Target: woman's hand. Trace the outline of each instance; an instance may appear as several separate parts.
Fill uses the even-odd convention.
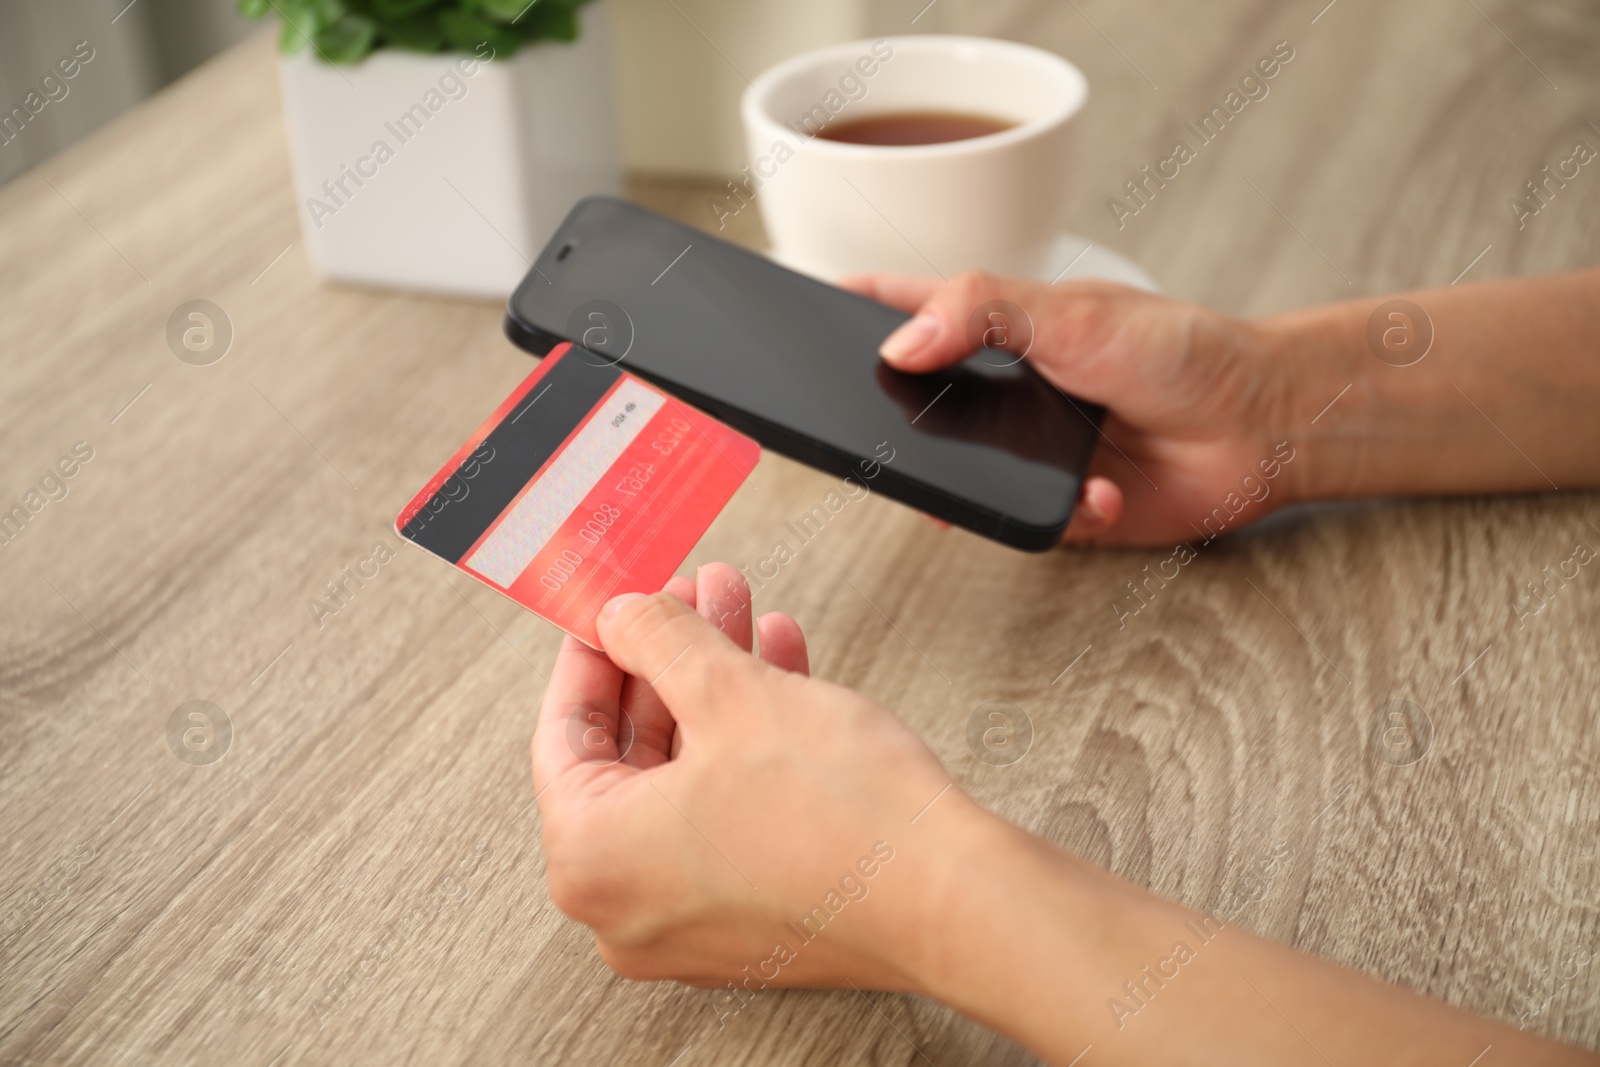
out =
[[[1283,363],[1272,356],[1263,334],[1249,322],[1117,284],[1087,281],[1050,285],[970,271],[947,283],[920,277],[869,275],[844,280],[843,286],[916,315],[885,341],[881,353],[892,366],[910,372],[934,371],[968,357],[987,333],[986,343],[1024,354],[1043,376],[1062,391],[1108,408],[1102,435],[1065,538],[1070,543],[1163,546],[1208,538],[1258,519],[1291,498],[1296,474],[1284,461],[1294,453],[1286,429],[1295,405]],[[995,306],[999,301],[1016,306],[1025,317],[1018,323],[1015,312]]]
[[[569,638],[561,649],[543,705],[532,754],[552,900],[567,914],[593,928],[601,955],[618,973],[635,978],[671,978],[702,986],[843,986],[910,989],[918,983],[906,946],[923,942],[917,930],[938,890],[919,843],[961,811],[981,816],[924,744],[884,708],[844,688],[808,678],[805,641],[793,619],[774,613],[759,619],[760,657],[753,656],[750,591],[735,568],[716,563],[700,569],[696,583],[674,578],[665,594],[611,602],[599,623],[604,653]],[[939,817],[911,821],[937,796]]]
[[[950,779],[933,754],[887,710],[848,690],[806,677],[805,641],[793,620],[776,614],[758,620],[762,657],[751,656],[750,593],[735,569],[717,563],[653,596],[614,600],[599,620],[604,653],[568,639],[548,688],[533,749],[550,894],[562,911],[593,928],[600,954],[621,975],[724,988],[715,1006],[720,1023],[769,985],[913,991],[939,1000],[1021,1041],[1052,1064],[1078,1064],[1088,1049],[1104,1065],[1311,1062],[1318,1050],[1331,1062],[1461,1066],[1491,1046],[1502,1063],[1592,1065],[1597,1060],[1254,937],[1228,923],[1160,900],[978,808]]]
[[[986,343],[1020,352],[1061,391],[1106,406],[1109,415],[1065,539],[1069,542],[1153,546],[1213,538],[1291,502],[1401,495],[1544,491],[1600,486],[1600,358],[1600,269],[1541,278],[1504,279],[1387,296],[1369,296],[1248,321],[1103,281],[1051,285],[968,272],[947,283],[920,277],[860,276],[840,284],[916,315],[883,343],[884,360],[905,372],[925,372],[953,364]],[[1390,336],[1397,337],[1421,346],[1419,353],[1391,346]]]

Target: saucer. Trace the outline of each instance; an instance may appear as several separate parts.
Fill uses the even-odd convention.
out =
[[[1122,283],[1156,293],[1160,293],[1160,287],[1145,271],[1131,260],[1112,249],[1091,243],[1087,239],[1071,234],[1060,234],[1053,243],[1049,262],[1060,265],[1052,267],[1049,273],[1039,275],[1037,281],[1051,282],[1088,278]]]
[[[1040,273],[1035,279],[1047,283],[1086,278],[1117,282],[1155,293],[1161,292],[1159,285],[1142,268],[1120,253],[1073,234],[1062,233],[1052,243],[1048,261],[1052,264],[1047,273]],[[807,265],[792,260],[772,250],[765,254],[775,262],[799,273],[832,283],[827,273],[814,270]]]

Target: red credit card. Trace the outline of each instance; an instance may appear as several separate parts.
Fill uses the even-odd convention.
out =
[[[618,593],[659,591],[755,466],[760,453],[756,443],[584,349],[563,343],[552,350],[396,518],[399,535],[492,587],[591,646],[599,647],[595,621],[601,607]]]

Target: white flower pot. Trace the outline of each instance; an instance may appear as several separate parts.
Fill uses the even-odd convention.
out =
[[[359,64],[332,66],[309,51],[280,58],[280,72],[301,224],[311,263],[326,278],[355,283],[506,299],[573,203],[586,194],[617,194],[621,188],[607,21],[602,3],[581,9],[579,41],[526,44],[511,58],[489,62],[469,53],[418,54],[382,49]]]

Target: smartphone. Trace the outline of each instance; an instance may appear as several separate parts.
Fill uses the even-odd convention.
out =
[[[1021,550],[1044,551],[1057,544],[1069,520],[1103,417],[1102,409],[1062,393],[1013,352],[980,346],[986,329],[977,323],[974,355],[945,371],[913,375],[894,370],[878,357],[878,345],[909,315],[795,272],[730,243],[617,198],[595,197],[577,203],[510,299],[505,330],[514,343],[538,356],[563,340],[586,348],[585,358],[619,365],[782,454],[840,478],[874,471],[869,488],[940,519]]]

